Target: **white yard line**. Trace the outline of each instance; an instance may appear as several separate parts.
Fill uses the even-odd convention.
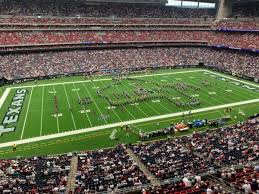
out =
[[[239,93],[240,92],[232,92],[231,95],[231,97],[237,99],[235,100],[240,100],[240,98],[244,98],[244,95]],[[252,95],[248,93],[246,94],[249,96],[251,97],[249,98],[254,98],[254,95]],[[209,79],[211,80],[216,79],[211,77]],[[235,87],[234,83],[233,85],[232,83],[233,86],[234,87]],[[235,86],[238,87],[239,87],[240,90],[240,86]],[[214,88],[213,91],[216,91]],[[227,98],[221,97],[225,99]],[[227,83],[230,84],[231,84],[231,83]],[[227,100],[229,101],[228,98]],[[248,99],[243,99],[246,100]],[[206,74],[205,76],[207,76]],[[221,76],[220,74],[219,76]],[[221,81],[220,79],[219,81]],[[247,97],[246,95],[245,97]]]
[[[147,117],[149,116],[138,106],[135,107],[139,110],[141,111],[139,112],[141,112]],[[127,89],[129,88],[125,85],[127,84],[120,83],[127,88]],[[120,92],[121,92],[121,90],[117,88]],[[125,108],[126,108],[126,107],[125,106]]]
[[[145,104],[147,105],[154,111],[159,115],[160,115],[160,113],[156,111],[153,107],[149,105],[150,104],[144,101]],[[142,111],[140,112],[143,112],[148,118],[148,115],[141,109],[142,108],[136,107]],[[129,88],[126,84],[122,84],[126,87],[127,87],[128,90]]]
[[[135,119],[136,119],[134,115],[125,107],[127,106],[122,105],[125,110]],[[120,91],[117,87],[117,85],[114,85],[116,90],[119,91]]]
[[[92,97],[91,92],[89,92],[87,88],[83,82],[83,85],[86,91],[90,97],[93,101],[93,102],[97,108],[100,114],[103,115],[103,114],[100,109],[96,102],[95,103],[95,99]],[[105,123],[107,124],[107,120],[104,118]]]
[[[114,109],[111,109],[113,112],[117,117],[121,122],[122,120],[121,119]],[[105,99],[106,104],[109,106],[110,106],[109,102]],[[102,83],[104,82],[101,82],[102,86],[106,86]],[[95,84],[93,82],[93,84],[95,88]]]
[[[161,103],[158,104],[169,112],[171,112],[168,108]],[[154,79],[156,79],[160,84],[160,80],[157,80],[157,77],[154,77]],[[182,110],[182,108],[178,107],[176,108],[178,108]],[[147,104],[149,106],[150,106],[148,102]],[[152,108],[152,107],[151,106],[151,108]],[[160,113],[159,112],[159,114],[160,114]]]
[[[86,111],[85,105],[83,105],[84,110],[90,125],[92,128],[92,125],[91,120],[90,120],[87,112]],[[79,99],[81,100],[81,98],[78,91],[77,90],[75,86],[75,83],[73,83],[74,88],[76,92]]]
[[[43,85],[42,94],[42,102],[41,107],[42,105],[41,110],[41,125],[40,132],[40,136],[42,136],[43,120],[43,116],[44,102],[44,87]]]
[[[32,87],[30,95],[28,104],[25,117],[23,126],[22,131],[20,138],[21,140],[23,137],[23,136],[26,124],[28,114],[31,100],[32,95],[34,87]]]
[[[259,88],[259,84],[254,84],[246,81],[240,80],[237,79],[229,76],[218,73],[212,71],[206,70],[203,71],[216,75],[227,78],[232,80],[236,80],[235,81],[243,83],[249,85]]]
[[[0,99],[0,110],[2,106],[7,97],[8,96],[11,89],[9,88],[7,88],[4,92]]]
[[[10,87],[10,89],[25,88],[27,88],[35,86],[46,86],[59,85],[66,84],[79,83],[83,83],[92,82],[91,80],[86,80],[82,81],[77,81],[65,82],[61,82],[48,84],[32,85],[26,86],[22,86]],[[144,75],[128,76],[131,78],[148,77],[156,76],[167,75],[178,74],[189,73],[205,71],[206,70],[192,70],[188,71],[174,72],[166,73],[152,74]],[[92,81],[94,82],[103,81],[108,81],[113,79],[110,78],[106,78],[102,79],[96,79]]]
[[[58,116],[59,112],[55,113],[58,115],[56,115],[57,125],[58,132],[59,134],[60,129]],[[54,94],[53,98],[55,95],[55,88],[53,84],[53,89],[54,93],[52,94]],[[54,104],[54,106],[55,106],[55,105]]]
[[[75,131],[77,129],[74,118],[71,108],[71,106],[67,93],[65,86],[64,84],[63,86],[65,93],[67,101],[69,107],[69,111],[71,114],[72,119]]]
[[[12,146],[14,144],[18,145],[23,144],[36,142],[44,140],[48,140],[58,138],[74,135],[80,134],[88,132],[111,128],[116,127],[120,127],[124,125],[128,125],[145,122],[173,117],[180,116],[184,114],[188,114],[190,112],[188,111],[182,111],[184,112],[180,112],[163,115],[145,118],[116,123],[105,125],[89,128],[71,131],[65,132],[49,135],[38,137],[9,142],[3,143],[0,144],[0,148]],[[194,110],[192,110],[192,114],[197,113],[220,109],[228,107],[232,107],[242,105],[259,102],[259,99],[255,99],[251,100],[233,103],[221,105],[208,107]]]

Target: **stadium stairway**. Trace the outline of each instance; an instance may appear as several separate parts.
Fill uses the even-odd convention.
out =
[[[66,189],[65,194],[74,193],[75,189],[76,175],[78,162],[78,158],[77,154],[74,154],[72,158],[71,157],[70,171],[68,177]]]
[[[150,182],[152,186],[161,186],[161,182],[153,175],[141,161],[137,155],[133,153],[133,151],[131,149],[127,148],[126,151],[129,156],[133,158],[134,162],[136,162],[140,169],[145,175]]]

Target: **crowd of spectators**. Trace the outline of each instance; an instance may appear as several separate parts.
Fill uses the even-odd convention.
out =
[[[211,45],[223,45],[227,46],[240,48],[259,49],[259,37],[257,33],[235,33],[237,32],[229,33],[222,32],[200,31],[184,31],[180,30],[168,31],[142,31],[119,31],[81,32],[80,31],[76,32],[67,31],[59,32],[33,32],[35,33],[27,32],[0,32],[0,45],[23,45],[30,44],[28,45],[39,44],[64,43],[73,43],[96,42],[111,42],[140,41],[207,41]]]
[[[199,133],[195,133],[191,136],[182,138],[180,142],[188,144],[192,151],[198,153],[203,156],[207,158],[210,162],[214,162],[220,166],[228,165],[242,165],[248,162],[259,162],[259,144],[258,146],[259,133],[258,129],[259,123],[259,118],[255,118],[246,122],[243,124],[239,124],[229,127],[219,128],[213,131]]]
[[[197,48],[188,47],[184,48],[158,48],[146,49],[142,48],[136,49],[97,50],[70,51],[62,52],[48,52],[40,53],[18,54],[0,55],[0,76],[5,77],[8,79],[14,79],[52,75],[94,71],[102,69],[111,69],[134,68],[157,66],[171,66],[198,65],[201,61],[207,66],[211,66],[237,75],[255,77],[258,72],[258,63],[259,59],[258,55],[254,54],[245,53],[237,51],[221,50],[206,48]]]
[[[79,161],[78,164],[78,168],[76,176],[76,189],[75,193],[81,194],[82,193],[107,192],[116,191],[117,189],[121,189],[129,187],[142,187],[140,186],[150,183],[138,166],[133,160],[126,152],[122,146],[119,146],[114,149],[102,150],[88,152],[79,154],[78,157]]]
[[[231,33],[232,32],[227,33],[223,32],[214,32],[216,33],[211,33],[208,39],[211,46],[212,45],[222,45],[226,46],[239,48],[254,49],[259,49],[259,35],[256,33],[251,33],[245,32],[239,33],[235,32]]]
[[[168,140],[169,141],[159,141],[147,144],[133,145],[131,148],[133,151],[141,160],[148,168],[150,172],[158,178],[162,180],[171,179],[180,179],[186,176],[194,176],[197,174],[201,174],[208,171],[210,167],[206,160],[195,155],[187,148],[177,143],[177,139],[173,139],[172,141]]]
[[[247,4],[234,5],[232,9],[233,10],[232,15],[232,17],[243,18],[252,18],[259,17],[259,3],[257,2],[253,2],[255,3],[251,3],[246,5]]]
[[[203,18],[192,19],[178,18],[179,19],[173,18],[105,18],[83,17],[34,17],[24,16],[16,17],[18,16],[13,16],[11,17],[4,17],[0,18],[0,23],[3,24],[47,24],[52,25],[71,24],[75,25],[76,24],[201,24],[205,23],[206,24],[211,23],[211,20],[206,20]]]
[[[222,20],[222,21],[215,23],[213,26],[214,29],[223,29],[240,30],[259,30],[259,23],[258,21],[250,20]]]
[[[242,191],[245,193],[258,193],[259,189],[259,167],[258,165],[252,166],[248,166],[250,165],[242,167],[236,168],[229,168],[222,170],[218,176],[219,178],[223,178],[222,179],[230,184],[234,185],[236,188],[237,189]]]
[[[0,32],[0,45],[10,45],[33,44],[58,43],[71,43],[94,42],[112,42],[135,41],[150,41],[173,40],[183,40],[181,41],[190,40],[199,40],[206,41],[210,36],[210,32],[202,31],[111,31],[107,32],[37,32],[33,33],[29,32]]]
[[[190,193],[202,194],[206,193],[213,194],[227,193],[220,184],[216,183],[218,178],[224,181],[228,185],[240,190],[248,194],[253,193],[257,193],[259,189],[259,165],[258,167],[259,151],[258,143],[259,135],[258,129],[259,123],[259,117],[257,116],[239,124],[205,132],[196,132],[188,136],[177,137],[170,139],[132,145],[128,146],[139,158],[152,174],[158,178],[161,182],[162,186],[144,190],[143,193],[148,193],[152,194],[161,193],[185,194]],[[103,150],[81,152],[74,156],[78,158],[75,186],[75,193],[115,192],[121,189],[130,188],[134,187],[140,189],[145,186],[148,186],[150,182],[140,169],[139,164],[134,161],[132,157],[127,154],[125,145],[118,145],[117,147]],[[42,157],[36,157],[24,159],[18,159],[0,160],[0,193],[64,193],[67,185],[71,162],[72,154]]]
[[[159,187],[155,187],[146,191],[146,194],[212,194],[226,194],[226,193],[220,184],[208,180],[207,181],[205,177],[202,177],[198,175],[194,176],[196,177],[186,178],[186,177],[179,181],[175,181],[174,183],[169,184],[165,184]]]
[[[0,193],[10,194],[17,193],[61,193],[65,191],[67,181],[68,173],[70,169],[70,155],[63,155],[61,156],[35,157],[32,158],[12,160],[0,160]]]
[[[216,12],[215,9],[195,9],[185,8],[185,9],[173,7],[148,5],[120,3],[113,3],[97,5],[86,4],[85,2],[81,1],[62,1],[62,3],[58,3],[55,1],[50,1],[46,2],[40,1],[28,1],[24,0],[20,1],[16,0],[12,0],[7,2],[3,1],[0,7],[0,13],[3,15],[33,15],[56,16],[78,16],[78,15],[86,17],[108,17],[112,16],[121,17],[130,17],[128,18],[137,17],[166,18],[189,18],[210,17],[214,17]]]

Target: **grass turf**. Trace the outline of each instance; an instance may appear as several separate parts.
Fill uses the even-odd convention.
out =
[[[186,70],[174,70],[160,71],[155,74],[140,74],[136,79],[142,80],[124,80],[118,85],[107,76],[95,78],[95,81],[83,80],[82,77],[76,77],[64,78],[56,80],[47,80],[34,83],[27,83],[15,86],[10,92],[3,105],[0,110],[0,120],[3,120],[13,97],[18,88],[25,88],[28,90],[16,128],[15,132],[5,133],[0,137],[0,144],[6,142],[14,141],[53,134],[93,127],[126,121],[191,110],[249,100],[259,98],[258,85],[254,86],[235,81],[203,71],[193,69],[191,73]],[[212,119],[221,117],[225,114],[224,109],[216,109],[216,110],[194,114],[184,117],[180,116],[152,121],[137,123],[132,125],[132,132],[127,134],[118,127],[118,141],[112,140],[109,137],[113,129],[112,128],[48,140],[19,145],[16,152],[12,152],[11,147],[0,148],[0,157],[13,157],[18,155],[25,156],[45,154],[54,154],[80,150],[86,150],[113,146],[119,143],[134,143],[138,141],[137,134],[140,130],[146,132],[169,126],[173,122],[185,121],[200,118],[205,118]],[[133,91],[139,88],[144,88],[145,90],[152,91],[166,84],[171,84],[174,83],[184,83],[195,87],[202,88],[200,90],[188,89],[188,95],[193,95],[202,102],[199,106],[179,107],[165,99],[156,99],[139,102],[117,107],[109,110],[110,105],[106,99],[97,95],[97,91],[110,85],[111,86],[102,93],[112,100],[123,100],[123,92],[128,94],[129,98],[136,98],[137,96]],[[240,106],[235,106],[231,114],[233,119],[227,124],[232,124],[249,116],[259,112],[259,103],[253,103]],[[168,88],[167,95],[171,97],[178,97],[183,101],[187,101],[186,97],[172,88]],[[93,101],[88,105],[79,105],[78,100],[87,97]],[[56,101],[59,117],[52,116],[56,113],[55,103]],[[246,115],[239,114],[242,110]],[[244,87],[249,85],[250,89]]]

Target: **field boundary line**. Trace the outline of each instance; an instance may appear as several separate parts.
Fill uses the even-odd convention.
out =
[[[155,74],[137,75],[133,76],[129,76],[129,78],[134,78],[147,77],[158,76],[167,75],[180,74],[196,72],[206,72],[223,77],[243,83],[248,85],[253,86],[258,88],[259,86],[259,85],[251,83],[247,81],[241,80],[239,80],[228,75],[224,75],[210,70],[204,69],[198,69],[196,70],[192,70],[175,72],[161,73]],[[91,80],[76,81],[64,82],[60,82],[48,84],[42,84],[36,85],[38,84],[22,86],[11,87],[5,88],[8,89],[14,89],[25,88],[38,87],[45,86],[60,85],[64,84],[83,83],[93,82],[104,81],[110,81],[113,79],[111,78],[106,78],[102,79],[96,79],[91,81]],[[1,109],[1,105],[0,107]]]
[[[111,78],[106,78],[102,79],[95,79],[91,81],[91,80],[76,81],[64,82],[60,82],[48,84],[42,84],[36,85],[38,84],[23,86],[10,87],[10,89],[27,88],[33,87],[48,86],[57,85],[79,83],[86,83],[91,82],[106,81],[110,81],[113,79]],[[129,78],[133,78],[146,77],[159,76],[163,75],[180,74],[196,72],[201,72],[206,70],[198,69],[200,70],[193,70],[185,71],[187,70],[176,72],[171,72],[165,73],[151,74],[141,75],[129,76]]]
[[[10,142],[2,143],[0,144],[0,148],[8,147],[13,145],[14,144],[18,145],[23,144],[36,142],[40,141],[47,140],[74,135],[75,135],[88,132],[95,131],[117,127],[120,127],[124,125],[127,125],[139,123],[150,121],[167,118],[178,116],[185,114],[185,115],[189,113],[189,111],[184,111],[180,112],[151,117],[121,122],[105,125],[98,126],[90,128],[88,128],[77,130],[65,132],[49,135],[19,140]],[[252,100],[244,101],[232,103],[221,105],[214,106],[193,110],[192,109],[192,114],[197,113],[209,111],[219,109],[230,107],[232,107],[246,104],[255,103],[259,102],[259,99],[254,99]]]
[[[206,72],[216,75],[226,78],[237,81],[238,82],[245,83],[245,84],[253,86],[259,88],[259,85],[258,84],[254,84],[243,80],[239,80],[230,76],[221,74],[219,73],[213,72],[215,71],[203,70]]]
[[[3,94],[0,99],[0,110],[3,105],[7,97],[8,96],[11,89],[10,88],[6,88]]]

